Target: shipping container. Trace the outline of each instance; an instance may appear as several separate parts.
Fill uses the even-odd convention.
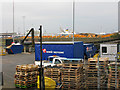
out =
[[[57,56],[69,58],[79,58],[83,59],[84,57],[84,48],[82,40],[81,42],[43,42],[42,45],[42,60],[48,60],[46,59],[50,56],[56,55]],[[35,44],[35,60],[38,61],[40,60],[40,43],[36,43],[38,44]]]
[[[109,61],[115,61],[116,56],[118,53],[119,51],[120,53],[120,44],[100,44],[100,56],[103,57],[108,57],[109,59]]]
[[[13,54],[22,53],[24,47],[22,46],[24,45],[13,45],[9,48],[6,48],[6,50],[8,53],[9,54]]]

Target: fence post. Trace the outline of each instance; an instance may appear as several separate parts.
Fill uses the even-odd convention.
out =
[[[115,87],[117,90],[117,53],[115,56]]]
[[[98,68],[97,66],[98,70],[97,72],[98,78],[98,85],[97,86],[98,90],[100,89],[100,70],[99,63],[100,65],[99,61],[99,57],[100,53],[98,56],[98,63],[97,64]]]

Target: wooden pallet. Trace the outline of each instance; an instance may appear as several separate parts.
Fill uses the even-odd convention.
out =
[[[81,64],[76,64],[68,63],[70,64],[66,63],[63,65],[62,71],[61,69],[62,78],[61,78],[64,90],[66,88],[67,89],[71,89],[69,90],[75,89],[79,89],[81,84],[81,88],[82,86],[81,82],[82,84],[83,82],[83,65]]]
[[[63,77],[61,80],[64,82],[69,81],[67,82],[71,81],[75,81],[76,82],[81,81],[81,78],[69,78],[65,77],[67,78]]]
[[[15,78],[14,83],[17,84],[21,84],[21,80],[16,80]]]
[[[38,70],[38,66],[33,64],[29,64],[27,65],[17,65],[16,68],[15,79],[14,83],[15,81],[15,87],[22,88],[29,88],[35,86],[36,86],[37,80],[37,75],[39,74]]]
[[[63,63],[77,63],[82,64],[83,62],[83,60],[63,60]]]
[[[45,68],[44,71],[55,71],[53,72],[57,71],[55,72],[60,72],[60,68]]]
[[[38,65],[31,64],[27,64],[25,65],[18,65],[16,66],[16,70],[17,72],[22,71],[38,71]]]
[[[61,73],[59,68],[52,68],[48,67],[50,68],[46,68],[46,72],[44,72],[44,75],[54,80],[55,81],[57,82],[55,83],[61,83]]]
[[[119,85],[120,87],[120,63],[117,63],[117,74],[116,76],[115,74],[116,74],[115,69],[116,71],[115,65],[116,67],[116,63],[114,62],[113,62],[109,64],[109,70],[108,83],[108,88],[115,88],[116,78],[116,77],[117,76],[117,88],[120,88]]]
[[[63,87],[67,86],[69,88],[75,87],[74,88],[80,87],[78,86],[81,84],[77,83],[70,83],[66,82],[68,83],[62,83]]]
[[[115,88],[115,84],[111,83],[109,84],[108,82],[108,88]],[[117,83],[117,88],[120,88],[118,84]]]
[[[46,68],[44,71],[44,75],[47,76],[49,75],[58,76],[62,73],[61,72],[59,68]]]
[[[98,61],[98,60],[93,58],[88,59],[88,62],[85,74],[86,76],[86,78],[85,85],[86,83],[85,87],[88,88],[96,88],[97,87],[98,79],[98,63],[97,65]],[[102,88],[104,85],[105,87],[104,83],[107,78],[107,72],[106,74],[107,68],[106,67],[108,63],[108,62],[107,58],[106,60],[99,58],[99,67],[100,79],[100,83],[101,83],[100,87]]]
[[[82,65],[84,64],[72,63],[63,63],[62,67],[65,68],[72,68],[76,69],[84,66]]]
[[[75,87],[65,86],[66,85],[62,86],[62,89],[65,90],[79,90],[80,89],[78,85],[78,87]]]

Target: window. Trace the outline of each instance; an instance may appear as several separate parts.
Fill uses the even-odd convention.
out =
[[[53,58],[49,57],[48,56],[48,61],[52,62],[53,60]]]
[[[102,47],[102,53],[107,53],[107,47]]]
[[[53,58],[48,59],[50,60],[51,63],[53,60]]]
[[[55,64],[60,64],[61,63],[57,58],[55,61]]]

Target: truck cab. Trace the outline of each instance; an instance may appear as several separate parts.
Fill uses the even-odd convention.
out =
[[[43,67],[54,66],[58,64],[62,64],[63,62],[61,61],[67,58],[56,56],[50,56],[49,55],[48,60],[43,60],[42,63]],[[36,66],[37,65],[40,65],[40,61],[35,61]]]
[[[94,56],[97,50],[97,48],[93,45],[95,44],[84,44],[84,59],[86,59],[90,58]]]
[[[59,58],[59,56],[50,56],[46,59],[51,62],[52,62],[54,58]]]

